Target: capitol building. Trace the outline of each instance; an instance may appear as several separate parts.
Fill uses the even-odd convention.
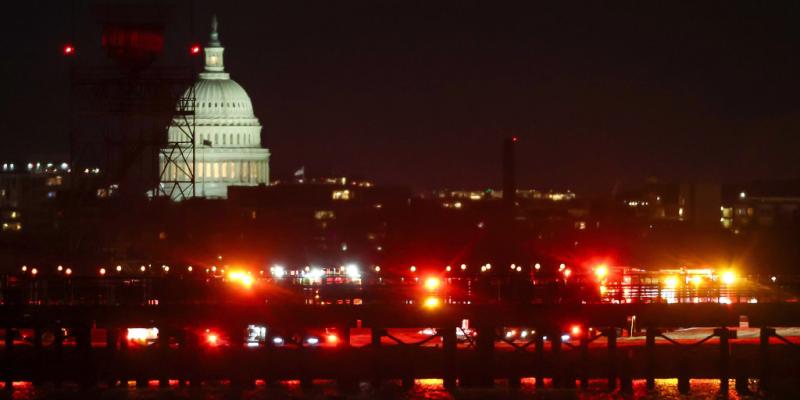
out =
[[[195,197],[225,199],[229,186],[253,186],[269,183],[269,150],[261,146],[261,124],[254,114],[252,103],[246,91],[224,70],[224,48],[219,41],[216,16],[213,20],[209,43],[204,49],[205,57],[205,68],[194,85],[195,107],[195,161],[189,160],[195,170]],[[169,141],[178,141],[186,135],[186,118],[175,116],[168,130]],[[162,151],[160,166],[164,177],[173,179],[181,173],[174,165],[167,165]],[[162,178],[161,186],[166,193],[174,192],[163,186],[172,184]],[[179,200],[179,196],[173,194],[172,199]]]

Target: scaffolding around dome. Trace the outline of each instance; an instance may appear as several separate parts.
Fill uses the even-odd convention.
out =
[[[193,84],[182,95],[178,100],[165,146],[159,149],[159,183],[157,189],[157,196],[165,196],[171,199],[180,200],[196,196],[196,179],[193,161],[196,155],[196,97]]]
[[[269,150],[261,147],[261,125],[253,110],[252,102],[246,91],[225,72],[223,55],[224,49],[220,43],[216,17],[212,20],[212,28],[209,42],[205,49],[205,68],[191,88],[184,94],[184,98],[193,97],[195,107],[193,115],[188,119],[182,117],[179,104],[167,134],[169,143],[177,143],[189,139],[186,133],[188,124],[195,126],[191,143],[185,143],[183,148],[193,147],[192,157],[185,162],[189,166],[186,170],[169,164],[164,151],[160,160],[161,174],[160,191],[173,194],[171,198],[177,201],[190,197],[227,198],[227,187],[232,186],[255,186],[269,183]],[[195,181],[193,196],[186,196],[174,186],[182,180],[187,180],[191,177]]]
[[[97,5],[92,6],[96,21],[78,25],[82,32],[77,37],[101,44],[107,54],[84,52],[70,55],[69,127],[70,165],[74,171],[103,170],[102,175],[90,177],[76,173],[70,181],[70,214],[96,193],[114,193],[114,197],[143,198],[145,194],[175,197],[173,193],[162,191],[164,175],[159,161],[173,169],[190,170],[185,161],[194,157],[194,90],[185,91],[194,82],[194,69],[187,63],[168,65],[156,62],[163,54],[163,43],[183,35],[177,30],[166,29],[172,22],[174,6],[166,4],[139,6],[111,4]],[[176,143],[164,138],[165,128],[175,117],[188,121],[182,125],[185,138]],[[192,195],[194,186],[193,174],[170,184],[170,190]],[[81,43],[70,43],[70,47],[84,48]]]

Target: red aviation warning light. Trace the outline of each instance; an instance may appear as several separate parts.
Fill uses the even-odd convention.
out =
[[[201,50],[201,46],[198,44],[192,44],[190,47],[190,54],[194,56],[200,54]]]
[[[63,46],[62,51],[63,55],[66,56],[72,56],[75,54],[75,50],[74,46],[70,43],[68,43]]]

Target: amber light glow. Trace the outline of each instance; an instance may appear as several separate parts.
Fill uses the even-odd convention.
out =
[[[425,299],[423,304],[425,308],[432,309],[438,308],[440,305],[440,300],[436,297],[429,297]]]
[[[236,282],[240,284],[246,288],[250,288],[254,282],[253,278],[248,274],[242,271],[230,271],[227,276],[229,281]]]
[[[730,285],[735,283],[737,279],[737,277],[734,271],[729,271],[722,272],[721,278],[722,282],[727,285]]]
[[[433,291],[437,289],[441,286],[441,282],[439,278],[435,277],[429,277],[425,280],[424,284],[425,288],[430,291]]]
[[[605,279],[608,275],[608,267],[605,265],[600,265],[595,268],[595,275],[597,279],[601,280]]]

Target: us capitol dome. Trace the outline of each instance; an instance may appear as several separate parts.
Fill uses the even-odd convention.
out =
[[[193,87],[195,99],[195,160],[187,163],[194,166],[195,176],[195,197],[226,199],[228,186],[253,186],[269,183],[269,150],[261,146],[261,124],[254,114],[251,100],[246,91],[225,72],[223,54],[224,50],[219,39],[217,20],[213,17],[209,44],[204,48],[205,67]],[[186,136],[186,118],[175,116],[168,129],[169,141],[179,141]],[[183,172],[173,164],[169,164],[164,172],[165,180],[178,178]],[[163,153],[160,157],[160,169],[164,170],[166,162]],[[180,200],[176,190],[173,199]],[[162,187],[174,183],[162,182]],[[170,188],[163,187],[165,192],[170,193]],[[191,97],[186,93],[183,97]]]

